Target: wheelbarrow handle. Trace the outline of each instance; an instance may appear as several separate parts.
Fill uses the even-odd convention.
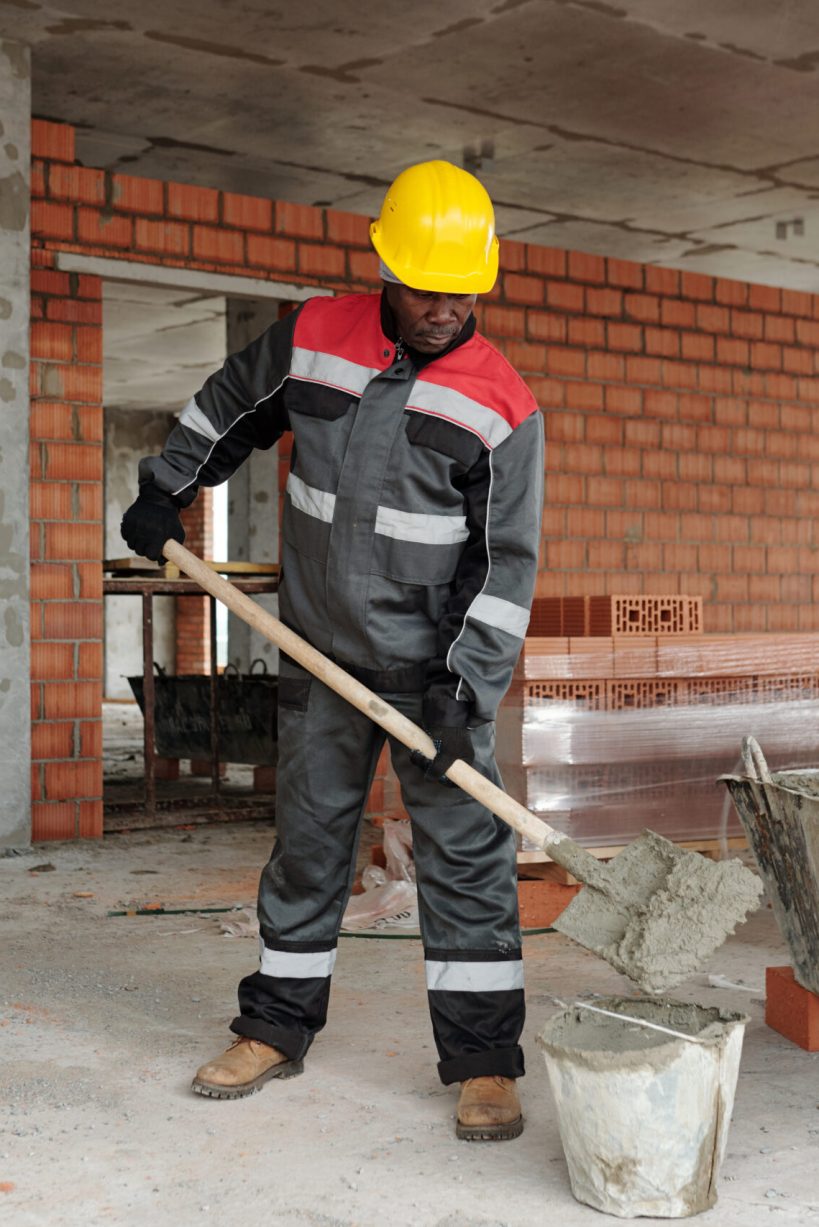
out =
[[[758,783],[772,783],[772,778],[766,760],[758,743],[753,736],[747,736],[742,740],[741,755],[743,766],[748,777]]]
[[[208,592],[316,677],[410,749],[418,751],[430,760],[435,757],[436,749],[428,734],[309,644],[175,540],[168,540],[163,547],[163,554]],[[604,868],[594,856],[564,834],[553,829],[464,761],[456,760],[447,770],[446,777],[484,805],[525,838],[584,883],[594,885],[602,882]]]

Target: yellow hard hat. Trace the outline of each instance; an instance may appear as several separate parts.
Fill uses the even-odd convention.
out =
[[[401,282],[414,289],[457,294],[488,293],[497,278],[499,244],[495,232],[493,207],[486,189],[472,174],[446,161],[432,160],[411,166],[402,172],[387,191],[379,218],[370,225],[370,235],[374,248],[392,274]]]

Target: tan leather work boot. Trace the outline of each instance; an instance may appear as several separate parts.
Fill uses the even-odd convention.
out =
[[[523,1119],[515,1080],[501,1076],[485,1076],[469,1079],[461,1083],[461,1090],[457,1111],[456,1137],[472,1141],[512,1140],[523,1132]]]
[[[290,1060],[276,1048],[248,1037],[239,1036],[222,1055],[200,1067],[192,1083],[192,1090],[198,1094],[221,1099],[233,1099],[247,1096],[256,1092],[271,1078],[287,1078],[303,1073],[303,1060]]]

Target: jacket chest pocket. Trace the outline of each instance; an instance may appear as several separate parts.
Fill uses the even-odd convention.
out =
[[[332,422],[344,417],[357,403],[357,399],[348,392],[343,390],[290,378],[284,387],[284,401],[288,414],[295,413],[310,418]]]
[[[474,434],[444,419],[416,412],[407,412],[406,436],[410,444],[415,447],[428,449],[455,462],[457,467],[456,472],[468,470],[478,461],[483,449],[481,442]]]

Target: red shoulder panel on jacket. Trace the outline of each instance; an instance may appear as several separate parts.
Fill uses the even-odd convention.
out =
[[[421,377],[424,381],[453,387],[466,396],[500,415],[513,429],[539,409],[536,400],[525,382],[500,351],[478,332],[469,341],[441,359],[424,368]]]
[[[337,298],[319,297],[308,300],[299,314],[294,333],[294,346],[312,351],[333,355],[366,367],[383,370],[390,364],[394,350],[381,331],[380,294],[368,295],[354,294]]]

